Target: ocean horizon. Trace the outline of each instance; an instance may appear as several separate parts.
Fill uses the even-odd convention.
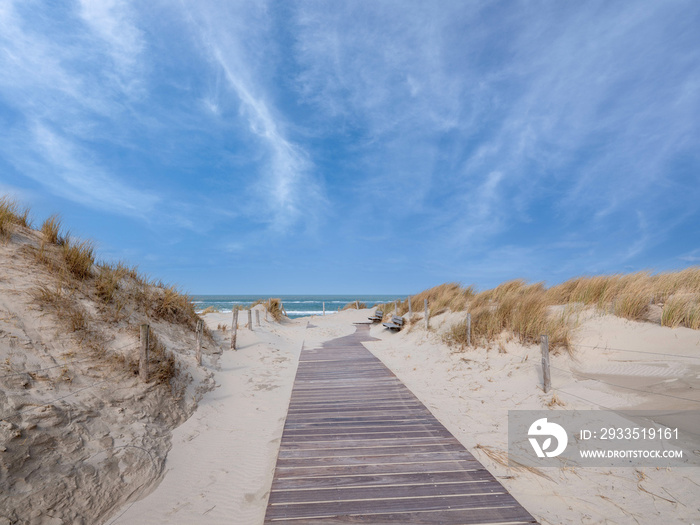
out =
[[[238,305],[246,309],[258,300],[273,297],[281,300],[289,318],[295,318],[318,315],[323,315],[325,303],[325,310],[326,316],[335,313],[348,304],[357,301],[364,303],[370,308],[376,305],[405,299],[408,295],[394,294],[387,295],[375,294],[358,294],[354,295],[278,295],[274,296],[256,295],[192,295],[191,299],[198,313],[209,307],[215,308],[221,312],[226,313],[231,312],[234,306]]]

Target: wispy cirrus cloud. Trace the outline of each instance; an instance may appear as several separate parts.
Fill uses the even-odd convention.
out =
[[[14,161],[21,172],[47,187],[54,194],[87,206],[143,219],[148,219],[161,199],[156,195],[133,188],[123,183],[103,167],[90,161],[90,152],[79,146],[73,141],[45,124],[37,122],[32,125],[29,135],[24,136],[33,144],[36,155],[31,157],[18,155],[14,157]],[[50,171],[46,171],[48,166],[52,167]]]
[[[691,1],[674,4],[613,4],[596,2],[571,6],[543,6],[520,1],[508,4],[447,2],[431,4],[356,2],[339,5],[297,3],[295,54],[301,69],[297,77],[299,95],[324,117],[317,120],[360,139],[352,142],[370,191],[364,210],[389,209],[394,217],[426,217],[437,247],[460,243],[473,249],[487,249],[512,231],[538,230],[559,238],[571,227],[608,242],[621,261],[647,253],[664,235],[648,235],[648,223],[665,230],[677,225],[665,217],[674,210],[691,206],[700,196],[697,184],[682,189],[690,175],[677,164],[682,158],[697,158],[690,138],[700,135],[698,84],[700,69],[697,34],[692,28],[700,19],[700,11]]]
[[[132,187],[101,162],[93,144],[87,145],[97,136],[110,138],[104,129],[104,122],[119,120],[123,102],[135,83],[132,76],[139,48],[138,34],[124,17],[121,5],[114,2],[107,4],[84,1],[80,15],[68,6],[56,6],[37,19],[37,12],[21,3],[4,0],[0,6],[0,67],[4,72],[0,81],[0,95],[15,115],[2,134],[0,152],[18,171],[43,185],[54,194],[90,207],[144,219],[159,199],[153,195]],[[63,32],[61,23],[68,27],[88,23],[98,36],[76,36],[71,32]],[[107,41],[104,53],[113,58],[113,65],[95,66],[103,57],[99,43]],[[119,70],[118,83],[112,73]]]
[[[114,67],[110,72],[118,83],[122,91],[129,94],[137,92],[142,81],[138,74],[143,64],[139,59],[145,47],[143,32],[137,26],[130,2],[122,0],[80,0],[80,16],[85,23],[92,31],[105,45],[107,55],[111,57]]]
[[[270,21],[265,3],[248,4],[241,3],[222,6],[216,3],[199,3],[196,10],[186,11],[186,15],[210,62],[222,71],[228,89],[239,101],[239,114],[247,121],[248,130],[257,140],[263,151],[262,167],[256,174],[257,182],[251,186],[257,205],[250,211],[277,232],[285,232],[299,223],[311,226],[323,211],[325,199],[322,181],[313,174],[314,164],[302,146],[294,141],[285,130],[285,121],[276,111],[270,97],[270,73],[264,74],[265,65],[275,66],[269,55]],[[207,98],[204,105],[223,121],[234,116],[221,114],[218,104]],[[226,96],[225,92],[219,91],[218,97]]]

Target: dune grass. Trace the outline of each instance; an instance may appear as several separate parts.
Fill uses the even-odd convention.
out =
[[[35,302],[41,306],[51,309],[62,323],[71,332],[76,332],[83,335],[89,328],[89,315],[83,306],[72,297],[70,293],[59,286],[51,287],[44,285],[38,285],[32,292]]]
[[[7,196],[0,196],[0,239],[5,241],[9,239],[13,225],[18,225],[26,227],[30,227],[29,212],[31,211],[27,208],[21,208],[17,201]]]
[[[676,293],[670,297],[664,306],[662,313],[661,324],[667,326],[674,328],[679,326],[683,326],[694,329],[700,329],[700,294],[696,293]]]
[[[268,299],[259,299],[251,304],[251,308],[252,308],[258,305],[263,305],[266,309],[272,316],[274,320],[278,322],[282,320],[285,316],[282,302],[280,298],[270,298]],[[234,308],[245,309],[241,306],[234,305]]]
[[[217,307],[212,305],[207,307],[203,310],[201,311],[199,315],[204,315],[212,313],[220,313],[220,309]]]
[[[366,303],[357,301],[353,301],[353,302],[347,304],[340,310],[361,309],[366,309],[367,307]]]
[[[58,215],[54,214],[43,221],[40,230],[44,235],[46,242],[56,245],[60,245],[63,244],[64,240],[61,236],[61,220]]]
[[[413,312],[421,312],[424,308],[424,302],[427,298],[432,315],[436,315],[447,310],[454,311],[461,311],[465,309],[469,301],[474,295],[474,288],[471,286],[464,288],[458,283],[445,283],[421,292],[416,295],[411,297],[411,306]],[[409,309],[408,304],[408,298],[402,301],[398,301],[398,314],[403,315],[407,313]],[[387,303],[380,308],[387,314],[390,313],[394,315],[395,303]]]
[[[551,305],[547,297],[547,291],[542,283],[528,284],[521,280],[507,282],[493,289],[474,295],[463,309],[471,313],[471,343],[477,345],[487,345],[497,340],[504,333],[524,344],[537,344],[542,334],[549,335],[550,349],[570,349],[570,334],[572,326],[568,315],[550,313]],[[461,321],[452,327],[445,337],[448,343],[463,346],[467,344],[467,328],[466,321]]]
[[[61,247],[66,268],[73,276],[79,280],[84,280],[92,276],[92,269],[95,262],[94,246],[91,241],[75,241],[67,239]]]
[[[525,344],[537,343],[543,333],[549,336],[550,348],[569,350],[571,334],[576,325],[574,314],[581,307],[592,307],[630,320],[643,321],[648,319],[652,307],[662,307],[661,325],[672,327],[682,326],[700,330],[700,267],[692,267],[680,271],[659,273],[643,272],[575,278],[547,289],[543,283],[530,284],[520,279],[506,282],[492,289],[476,293],[473,286],[463,287],[456,283],[447,283],[427,290],[411,298],[413,311],[418,314],[423,310],[424,299],[428,299],[431,316],[447,311],[457,312],[468,311],[471,315],[471,344],[476,345],[489,345],[505,335]],[[467,343],[467,326],[465,320],[453,325],[444,336],[447,343],[464,347]],[[408,310],[408,301],[399,301],[399,314],[404,315]],[[378,307],[386,312],[394,312],[394,302]]]

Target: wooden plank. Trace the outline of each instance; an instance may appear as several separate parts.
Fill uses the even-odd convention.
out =
[[[325,487],[360,487],[383,486],[409,485],[446,483],[464,481],[474,481],[491,480],[491,474],[481,469],[471,471],[463,470],[447,472],[417,473],[393,473],[377,475],[336,476],[330,477],[287,478],[275,479],[272,486],[272,490],[301,490],[316,489],[320,486]]]
[[[447,436],[437,439],[433,436],[424,436],[424,437],[408,434],[398,437],[396,433],[388,432],[389,433],[373,434],[377,439],[369,443],[363,434],[350,434],[345,436],[349,439],[338,445],[337,440],[325,439],[327,437],[333,438],[335,434],[314,435],[315,439],[307,440],[302,440],[284,439],[279,450],[299,450],[322,449],[336,448],[344,450],[354,450],[368,446],[379,447],[411,446],[432,445],[451,445],[461,447],[461,444],[454,438]]]
[[[315,436],[297,436],[284,439],[285,442],[297,444],[322,443],[335,443],[336,448],[346,444],[350,445],[360,443],[384,443],[399,439],[404,443],[419,441],[428,438],[447,438],[451,436],[446,430],[435,430],[433,431],[418,431],[402,433],[395,433],[392,435],[384,433],[331,435]]]
[[[443,452],[458,451],[463,450],[462,444],[425,443],[410,444],[402,443],[399,445],[378,445],[359,447],[352,447],[330,448],[326,447],[316,448],[297,448],[293,449],[287,448],[280,449],[279,458],[306,458],[335,457],[353,457],[371,455],[401,455],[434,452],[438,451]]]
[[[316,488],[315,490],[277,490],[272,492],[269,501],[270,506],[287,503],[302,503],[363,500],[368,501],[378,499],[398,499],[437,496],[447,496],[502,493],[504,489],[498,482],[491,480],[473,480],[439,484],[399,485],[385,486],[375,486],[355,488],[347,487]]]
[[[399,512],[395,513],[358,514],[338,515],[330,517],[304,518],[297,520],[290,518],[271,519],[269,523],[278,523],[282,521],[287,521],[291,523],[308,523],[316,525],[361,524],[384,525],[403,525],[407,524],[420,525],[469,525],[502,524],[517,525],[535,523],[534,519],[519,506],[519,505],[495,508],[477,508]]]
[[[340,465],[373,464],[377,464],[392,463],[396,462],[400,463],[405,461],[406,456],[386,455],[380,454],[370,454],[362,456],[327,457],[317,458],[278,458],[277,465],[282,468],[289,467],[323,466]],[[471,454],[465,450],[460,451],[430,452],[413,453],[409,457],[415,461],[468,460],[474,458]]]
[[[285,428],[283,436],[307,435],[364,433],[389,432],[405,432],[435,430],[443,430],[440,425],[435,423],[415,422],[410,421],[382,424],[375,422],[363,423],[361,422],[349,425],[337,426],[339,425],[317,425],[299,426],[295,428],[291,426]]]
[[[331,466],[292,468],[276,467],[275,477],[281,479],[287,478],[332,477],[363,475],[381,475],[405,473],[419,473],[423,474],[445,472],[459,472],[483,469],[482,465],[474,459],[469,461],[465,460],[457,461],[451,460],[435,462],[413,461],[407,458],[406,462],[402,463],[358,465]]]
[[[328,502],[272,504],[268,505],[267,519],[286,518],[307,519],[315,517],[327,517],[341,515],[365,515],[417,511],[453,509],[485,508],[496,509],[500,507],[511,507],[517,504],[513,498],[505,492],[495,493],[490,492],[465,495],[393,498],[383,499],[379,498],[344,501],[332,501]]]

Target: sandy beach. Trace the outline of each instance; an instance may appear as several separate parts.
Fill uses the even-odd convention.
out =
[[[443,423],[541,523],[692,523],[700,514],[697,496],[700,485],[700,468],[561,468],[525,469],[508,467],[503,461],[507,451],[507,409],[673,408],[697,409],[700,367],[697,359],[700,337],[696,330],[667,328],[591,313],[577,331],[574,358],[562,353],[552,357],[554,393],[543,393],[538,360],[540,348],[505,341],[505,351],[482,348],[456,352],[444,343],[440,334],[459,314],[446,313],[431,319],[431,329],[427,333],[420,321],[395,334],[376,324],[370,334],[379,339],[364,345],[387,365]],[[355,322],[365,322],[371,310],[350,310],[336,314],[275,323],[263,320],[260,327],[239,330],[240,350],[226,351],[206,363],[218,386],[203,396],[196,413],[174,432],[162,482],[148,497],[122,507],[107,524],[128,523],[170,524],[231,522],[254,525],[263,521],[278,448],[300,350],[353,332]],[[211,328],[230,322],[230,314],[209,314],[204,317]],[[608,384],[613,383],[651,392],[647,394]],[[227,345],[226,336],[216,333],[222,347]],[[684,394],[688,402],[664,396]]]
[[[198,316],[188,298],[121,265],[95,267],[88,256],[87,274],[78,276],[65,261],[69,248],[46,245],[39,231],[18,227],[0,252],[0,410],[0,524],[24,523],[53,525],[60,523],[154,524],[229,523],[259,525],[263,522],[301,351],[356,332],[356,323],[367,323],[374,309],[352,308],[324,316],[275,319],[262,303],[254,307],[250,328],[245,314],[238,319],[237,350],[230,349],[232,313],[203,313],[202,364],[196,360]],[[644,289],[640,292],[649,320],[632,321],[583,304],[569,303],[567,317],[557,314],[562,308],[540,306],[540,318],[571,327],[569,346],[554,346],[551,355],[552,391],[544,393],[539,344],[524,343],[506,329],[467,347],[455,340],[454,327],[463,320],[466,312],[437,307],[427,330],[422,312],[410,315],[399,333],[373,323],[364,346],[379,359],[540,523],[692,523],[699,520],[700,467],[582,467],[562,462],[555,467],[526,467],[508,462],[508,410],[552,411],[645,409],[666,411],[656,422],[679,428],[691,454],[700,457],[700,432],[697,411],[700,407],[700,330],[661,326],[661,306],[650,304]],[[150,325],[149,376],[141,380],[139,326]],[[521,302],[544,296],[541,288],[508,283],[504,286],[525,291],[511,312],[516,319]],[[487,316],[496,311],[489,302],[480,308],[478,295],[472,305],[475,315]],[[462,306],[465,292],[454,284],[434,289],[449,292]]]

